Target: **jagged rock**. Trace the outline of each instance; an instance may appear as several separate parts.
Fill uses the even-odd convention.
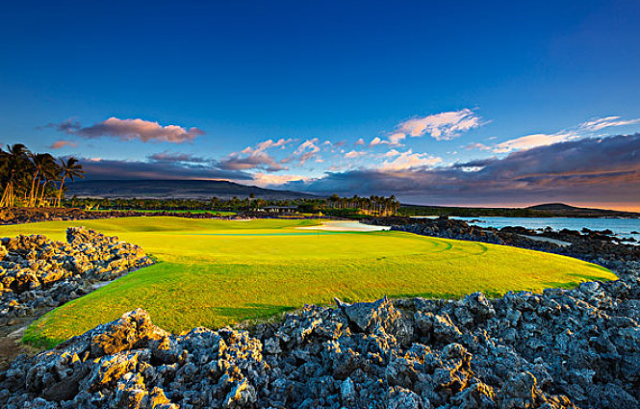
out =
[[[343,310],[350,323],[354,324],[357,330],[372,334],[381,329],[386,333],[395,336],[399,342],[406,345],[411,339],[413,335],[413,328],[407,324],[401,313],[396,309],[388,298],[384,297],[383,299],[370,303],[358,303],[350,305],[344,303],[338,302],[339,307]]]
[[[348,378],[342,382],[340,389],[340,395],[341,401],[344,406],[354,406],[356,402],[357,396],[355,387],[354,382],[350,379],[352,378]]]
[[[436,338],[440,341],[445,343],[454,342],[458,340],[462,334],[460,331],[450,318],[448,314],[444,313],[441,315],[435,315],[433,319],[433,332]]]
[[[150,341],[156,340],[167,339],[169,333],[153,325],[148,313],[144,310],[139,308],[122,316],[119,320],[106,325],[104,329],[92,337],[91,342],[91,357],[100,357],[104,355],[112,355],[121,351],[149,346]]]
[[[388,409],[427,409],[431,406],[425,406],[421,397],[414,392],[400,387],[395,387],[390,390],[389,397]]]
[[[22,236],[0,239],[0,310],[7,316],[29,317],[41,308],[53,308],[91,291],[91,283],[98,281],[112,280],[133,270],[153,263],[138,246],[119,241],[116,237],[108,237],[94,231],[79,227],[72,227],[67,230],[67,243],[52,241],[41,235]],[[13,325],[6,321],[0,321],[1,325]]]

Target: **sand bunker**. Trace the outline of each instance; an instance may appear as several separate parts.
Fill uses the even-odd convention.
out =
[[[390,230],[390,226],[377,226],[364,224],[359,222],[347,221],[327,221],[319,225],[313,226],[297,227],[297,229],[312,230],[335,231],[343,231],[364,232],[381,231]]]

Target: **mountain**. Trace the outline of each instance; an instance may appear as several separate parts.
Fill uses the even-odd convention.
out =
[[[417,205],[403,204],[399,210],[399,214],[405,216],[449,216],[472,217],[582,217],[595,218],[599,217],[608,218],[640,218],[640,213],[627,212],[611,210],[584,208],[575,207],[561,203],[549,203],[523,208],[492,208],[484,207],[480,208],[468,207],[424,206]]]
[[[221,199],[230,199],[235,196],[241,199],[247,197],[253,193],[255,197],[270,200],[289,200],[307,198],[315,198],[316,196],[299,192],[275,190],[243,185],[227,181],[189,180],[97,180],[95,181],[86,181],[74,182],[68,185],[67,197],[119,198],[176,199],[195,199],[208,200],[215,196]]]
[[[561,203],[549,203],[529,207],[526,209],[553,214],[556,216],[577,217],[639,217],[640,214],[636,213],[611,210],[575,207]]]

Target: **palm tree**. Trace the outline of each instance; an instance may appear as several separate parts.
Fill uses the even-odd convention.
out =
[[[61,199],[65,181],[67,177],[73,182],[75,179],[75,177],[84,178],[84,171],[81,164],[79,163],[77,159],[73,157],[69,157],[66,162],[61,158],[58,160],[60,161],[61,173],[60,184],[57,202],[57,207],[61,207]]]
[[[43,182],[43,190],[42,194],[44,197],[44,192],[46,189],[46,185],[51,179],[55,178],[57,171],[57,165],[53,156],[47,153],[43,154],[36,154],[30,153],[29,156],[33,164],[33,171],[30,191],[28,205],[32,207],[37,204],[39,197],[40,182]]]
[[[0,200],[0,207],[13,207],[15,199],[16,184],[22,185],[26,181],[25,176],[25,171],[30,165],[28,158],[29,151],[25,145],[21,144],[14,144],[8,148],[6,152],[1,150],[2,164],[2,183],[4,187],[2,198]]]
[[[41,175],[42,181],[41,185],[42,189],[40,193],[36,192],[36,197],[39,197],[38,202],[39,206],[46,206],[48,202],[45,200],[45,196],[55,196],[55,183],[52,189],[47,189],[50,183],[56,182],[61,179],[62,175],[62,167],[57,164],[55,160],[51,156],[51,160],[45,160]]]

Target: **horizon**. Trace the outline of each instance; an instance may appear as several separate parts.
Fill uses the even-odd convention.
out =
[[[0,65],[1,145],[24,143],[33,151],[80,158],[89,180],[174,179],[223,180],[277,190],[289,190],[318,195],[394,195],[404,203],[439,206],[490,207],[519,207],[558,202],[574,206],[640,212],[640,105],[635,90],[640,89],[640,5],[635,1],[533,2],[479,4],[469,1],[446,4],[411,1],[399,5],[386,3],[286,2],[270,5],[261,2],[186,4],[112,2],[109,10],[82,2],[9,4],[0,19],[0,50],[10,63]]]
[[[464,208],[494,209],[498,208],[513,209],[517,209],[545,205],[556,204],[565,205],[582,208],[619,211],[626,212],[635,212],[640,213],[640,206],[627,206],[611,207],[606,203],[596,203],[589,205],[560,202],[533,202],[526,204],[512,205],[501,203],[474,206],[466,204],[460,205],[455,204],[445,205],[431,205],[427,203],[420,204],[414,203],[402,203],[402,205],[407,206],[457,207]],[[204,182],[223,182],[238,183],[233,181],[221,179],[215,180],[189,179],[136,179],[118,180],[120,179],[108,180],[95,180],[91,181],[83,180],[77,180],[74,182],[70,182],[70,184],[76,183],[93,182],[166,182],[164,181],[179,182],[201,181]],[[260,186],[247,184],[237,183],[243,186],[261,188]],[[278,190],[283,191],[285,190],[276,188],[271,190]],[[317,195],[319,198],[326,197]]]

